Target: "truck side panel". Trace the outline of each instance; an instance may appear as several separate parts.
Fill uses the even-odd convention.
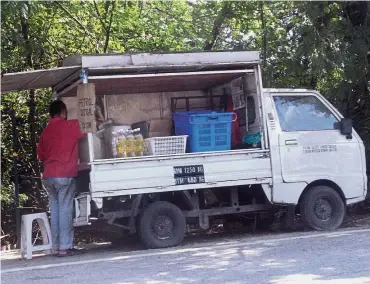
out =
[[[94,162],[92,165],[92,170],[90,174],[91,182],[91,191],[94,196],[111,196],[124,194],[122,190],[127,191],[127,194],[135,194],[145,192],[182,190],[243,184],[269,183],[271,179],[271,166],[268,151],[263,151],[243,150],[240,151],[212,153],[195,156],[159,157],[148,159],[137,159],[119,160],[108,162]],[[201,167],[204,170],[198,171],[194,170]],[[180,172],[188,170],[188,173]]]

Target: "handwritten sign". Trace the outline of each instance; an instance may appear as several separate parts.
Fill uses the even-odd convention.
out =
[[[95,90],[95,85],[91,83],[86,84],[78,85],[77,90],[77,109],[78,119],[80,124],[81,130],[86,133],[89,132],[96,132],[95,108],[96,103]]]
[[[233,80],[230,85],[231,92],[233,103],[233,108],[234,110],[238,109],[243,108],[246,106],[246,101],[245,97],[244,90],[243,78],[238,78],[234,80]]]

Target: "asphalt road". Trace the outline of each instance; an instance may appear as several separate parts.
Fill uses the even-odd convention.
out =
[[[67,258],[56,258],[49,256],[35,258],[29,261],[25,260],[13,259],[7,254],[2,255],[1,283],[6,284],[26,283],[31,284],[63,284],[67,283],[86,284],[122,284],[135,283],[166,284],[179,283],[183,284],[192,283],[228,283],[237,284],[256,283],[287,284],[291,283],[358,284],[370,283],[370,228],[360,230],[348,230],[325,233],[310,232],[254,237],[222,238],[199,242],[192,242],[180,247],[161,250],[146,250],[123,252],[115,248],[104,248],[88,250],[84,255]]]

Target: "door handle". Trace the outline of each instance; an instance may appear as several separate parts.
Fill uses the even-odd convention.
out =
[[[298,141],[294,139],[290,140],[286,140],[285,142],[285,145],[298,145]]]
[[[258,158],[266,158],[269,156],[266,154],[262,154],[253,156],[251,157],[255,159]]]

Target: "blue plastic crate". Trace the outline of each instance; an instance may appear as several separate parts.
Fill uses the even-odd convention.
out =
[[[173,118],[175,127],[175,135],[188,135],[187,152],[193,152],[222,151],[231,149],[231,136],[232,122],[235,114],[231,112],[194,111],[188,112],[178,112],[173,114]]]

